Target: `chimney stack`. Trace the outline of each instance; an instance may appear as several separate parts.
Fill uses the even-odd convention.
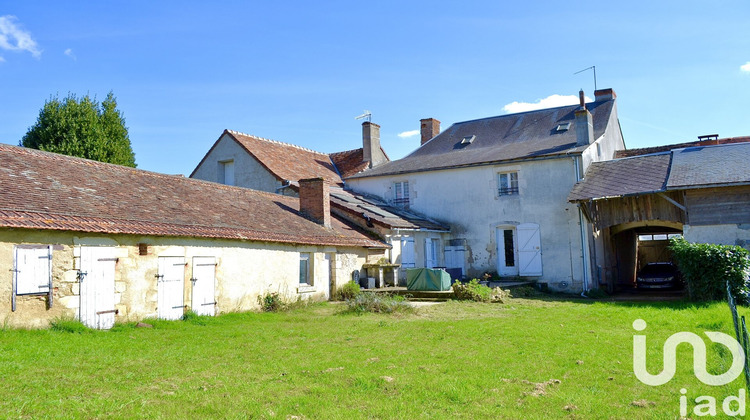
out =
[[[329,228],[331,227],[330,202],[329,186],[321,176],[317,178],[303,179],[299,180],[300,213],[302,213],[317,223]]]
[[[575,121],[577,141],[577,146],[586,146],[594,142],[593,125],[593,121],[591,113],[586,108],[584,99],[585,97],[583,90],[580,90],[579,95],[580,103],[581,107],[575,111]]]
[[[616,98],[616,95],[613,89],[609,88],[605,89],[603,89],[595,90],[595,101],[598,101],[596,102],[611,100]]]
[[[426,119],[421,119],[420,122],[421,141],[421,145],[424,145],[428,141],[436,136],[440,133],[440,121],[431,117]]]
[[[363,161],[368,162],[370,169],[387,161],[387,159],[380,145],[380,126],[369,121],[367,121],[362,124],[363,150]]]

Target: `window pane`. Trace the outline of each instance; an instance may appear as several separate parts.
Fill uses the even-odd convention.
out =
[[[310,284],[308,279],[309,267],[308,268],[309,260],[309,256],[303,253],[300,257],[300,269],[299,280],[300,284]]]
[[[513,230],[504,230],[503,235],[504,233],[504,243],[505,259],[505,263],[506,267],[515,267],[514,256],[514,251]]]

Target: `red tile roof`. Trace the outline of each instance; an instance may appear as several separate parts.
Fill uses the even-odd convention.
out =
[[[118,234],[218,238],[302,244],[375,247],[386,248],[385,244],[373,240],[334,217],[331,230],[300,216],[298,199],[237,187],[233,187],[171,175],[166,175],[8,145],[0,144],[0,227],[42,229]]]

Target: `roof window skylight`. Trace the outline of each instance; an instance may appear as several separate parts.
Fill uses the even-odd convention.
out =
[[[565,131],[569,130],[571,123],[569,122],[559,124],[556,128],[556,131],[559,132]]]
[[[474,141],[476,137],[475,135],[473,135],[464,137],[463,138],[461,142],[462,145],[466,145],[470,144]]]

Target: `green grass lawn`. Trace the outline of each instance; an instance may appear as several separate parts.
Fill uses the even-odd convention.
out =
[[[705,386],[693,376],[690,347],[682,345],[676,378],[661,387],[650,387],[639,382],[632,371],[633,320],[641,318],[647,321],[650,373],[661,371],[663,341],[674,332],[711,330],[734,334],[727,304],[696,305],[684,303],[646,304],[547,299],[515,299],[506,304],[448,303],[420,309],[414,314],[392,315],[369,314],[360,316],[340,313],[341,305],[319,304],[285,313],[248,313],[173,322],[155,321],[152,330],[119,324],[113,330],[80,332],[0,330],[0,418],[307,418],[452,418],[679,418],[679,389],[686,388],[691,413],[697,395],[716,396],[720,413],[722,399],[744,387],[743,377],[724,387]],[[710,372],[723,373],[731,362],[728,353],[707,340]]]

